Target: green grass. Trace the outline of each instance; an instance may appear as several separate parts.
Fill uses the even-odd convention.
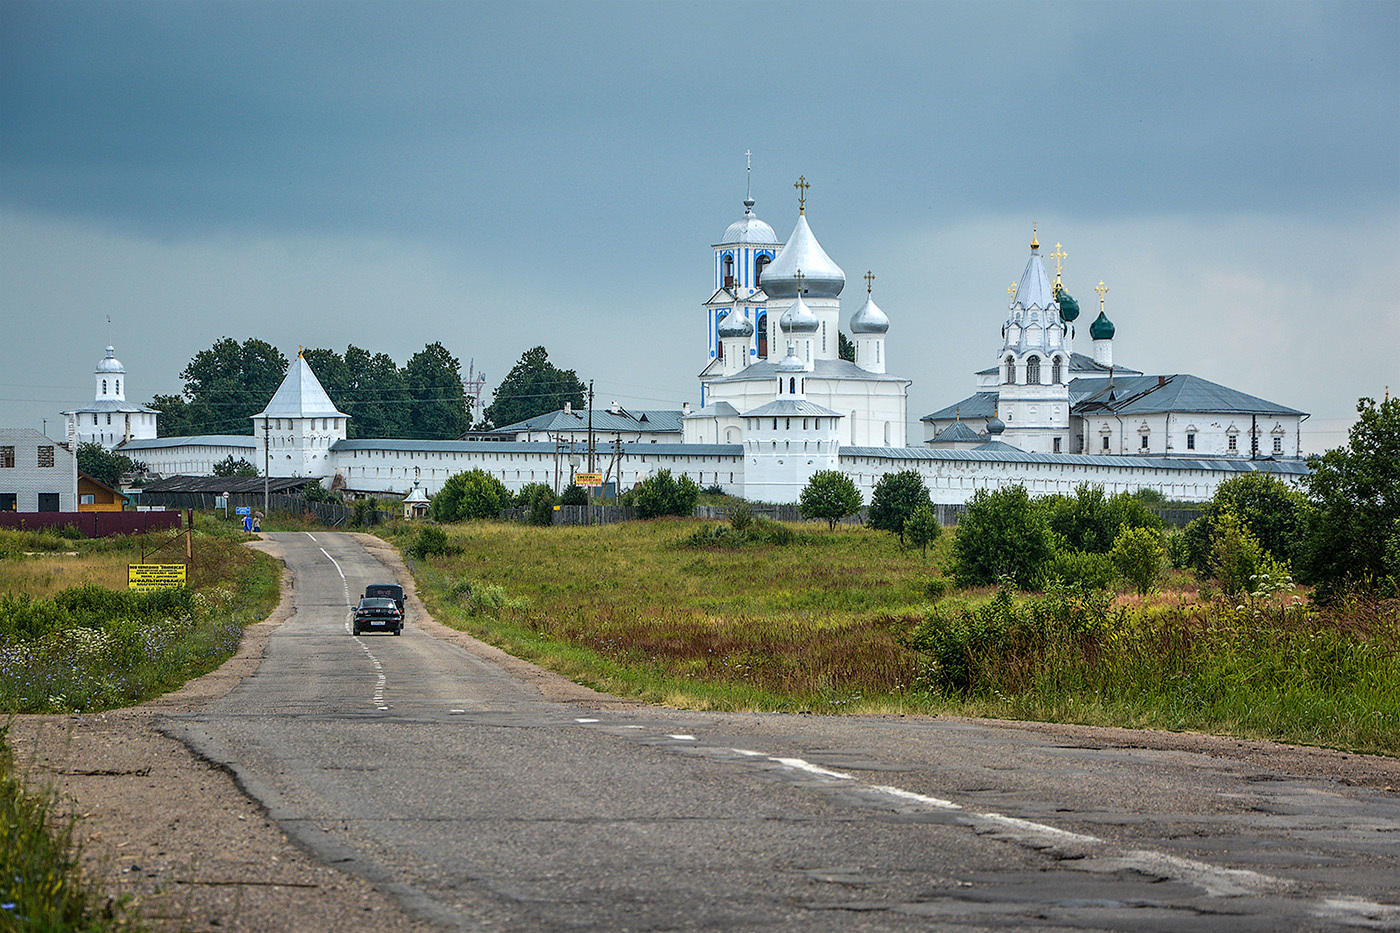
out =
[[[1400,611],[1395,604],[1355,604],[1321,612],[1283,598],[1243,607],[1200,598],[1193,581],[1178,574],[1149,599],[1111,593],[1100,602],[1098,621],[1073,620],[1035,593],[1011,598],[1006,633],[971,643],[972,680],[950,683],[938,654],[919,642],[916,632],[947,628],[960,610],[975,614],[994,601],[992,590],[958,591],[936,607],[929,602],[930,584],[946,566],[953,535],[944,534],[925,558],[890,535],[852,526],[792,525],[793,541],[785,546],[697,547],[707,522],[664,520],[597,527],[543,528],[479,522],[446,528],[460,554],[410,562],[430,610],[444,622],[605,692],[691,709],[928,712],[1216,733],[1400,755]],[[402,546],[412,540],[413,527],[398,523],[380,532]]]

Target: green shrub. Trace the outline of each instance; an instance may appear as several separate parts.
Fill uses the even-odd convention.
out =
[[[930,601],[936,603],[942,599],[953,587],[952,581],[945,577],[933,577],[926,581],[925,586],[925,593]]]
[[[920,547],[924,557],[927,557],[928,544],[935,542],[941,534],[942,529],[937,520],[930,504],[925,502],[918,505],[906,521],[905,526],[905,532],[912,546]]]
[[[565,489],[561,495],[560,500],[560,505],[571,506],[586,506],[589,500],[589,496],[587,490],[571,482]]]
[[[452,556],[461,553],[462,549],[458,546],[451,544],[443,528],[431,525],[425,525],[420,527],[415,538],[405,550],[410,556],[420,560],[424,560],[433,556]]]
[[[676,480],[669,469],[660,469],[654,475],[643,481],[635,491],[633,500],[638,510],[639,517],[646,519],[664,516],[688,517],[693,515],[699,498],[699,489],[694,480],[683,474]]]
[[[750,513],[750,521],[738,530],[731,524],[704,525],[682,540],[681,545],[688,547],[717,547],[728,548],[750,546],[785,546],[793,543],[797,536],[790,527],[781,523],[754,516]]]
[[[1119,573],[1109,555],[1066,549],[1057,551],[1041,567],[1032,583],[1037,589],[1047,590],[1058,584],[1072,586],[1076,585],[1099,589],[1113,588],[1118,579]]]
[[[1163,556],[1159,533],[1151,529],[1124,527],[1119,533],[1110,553],[1113,564],[1121,575],[1130,583],[1138,594],[1145,595],[1153,589],[1161,577]]]
[[[514,506],[528,508],[527,522],[532,525],[541,526],[553,525],[554,507],[558,500],[551,487],[544,483],[536,482],[525,485],[514,497]]]
[[[967,509],[960,518],[953,546],[954,574],[961,586],[987,585],[1008,576],[1022,587],[1035,583],[1042,566],[1054,556],[1053,539],[1045,513],[1032,502],[1024,486],[1017,485],[992,492],[981,489],[975,491]]]
[[[870,507],[867,514],[867,523],[869,527],[890,532],[898,535],[902,547],[905,539],[905,523],[919,506],[931,504],[928,491],[919,473],[913,469],[883,475],[874,488]]]
[[[826,520],[833,531],[839,521],[859,511],[863,505],[863,500],[853,480],[839,471],[826,470],[816,472],[801,491],[799,502],[799,512],[802,517],[811,520]]]
[[[511,496],[503,482],[480,468],[455,474],[446,481],[440,491],[432,497],[428,515],[436,521],[445,522],[495,518],[511,502]]]
[[[755,517],[751,505],[746,502],[742,502],[728,508],[725,513],[729,521],[730,528],[737,533],[742,533],[754,525]]]
[[[467,578],[447,577],[443,585],[443,592],[448,601],[462,609],[469,615],[493,614],[503,608],[522,608],[525,602],[509,598],[504,588],[496,585],[476,583]]]

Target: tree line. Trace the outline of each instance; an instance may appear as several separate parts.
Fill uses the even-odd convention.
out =
[[[565,402],[583,406],[584,387],[574,371],[554,368],[541,345],[525,352],[474,425],[472,406],[463,386],[460,362],[439,341],[427,344],[401,367],[387,354],[348,345],[344,353],[320,347],[301,352],[337,409],[348,415],[348,438],[456,439],[471,430],[507,425],[562,408]],[[159,429],[163,437],[213,434],[252,435],[252,417],[265,408],[287,373],[289,361],[279,349],[260,339],[250,337],[242,342],[223,336],[209,348],[198,352],[180,374],[185,386],[179,395],[155,395],[147,405],[160,412]]]

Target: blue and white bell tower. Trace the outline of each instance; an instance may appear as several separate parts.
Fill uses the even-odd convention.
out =
[[[705,304],[709,361],[721,358],[724,351],[718,330],[720,321],[732,312],[752,323],[757,340],[746,349],[750,360],[766,359],[769,353],[766,322],[767,297],[760,286],[764,267],[773,260],[782,246],[771,226],[757,217],[753,211],[755,202],[751,192],[751,160],[746,168],[749,176],[743,217],[728,226],[719,244],[714,244],[714,293]],[[746,152],[746,159],[751,159],[751,153]],[[737,318],[729,323],[737,326]]]

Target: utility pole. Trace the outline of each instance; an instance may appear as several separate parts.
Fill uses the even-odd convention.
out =
[[[593,380],[590,380],[588,398],[588,471],[592,473],[595,469],[595,439],[593,429],[593,411],[594,395]]]
[[[264,519],[269,515],[269,475],[270,463],[269,442],[268,419],[265,415],[264,420],[264,452],[265,456],[264,473],[264,498],[263,509]]]

